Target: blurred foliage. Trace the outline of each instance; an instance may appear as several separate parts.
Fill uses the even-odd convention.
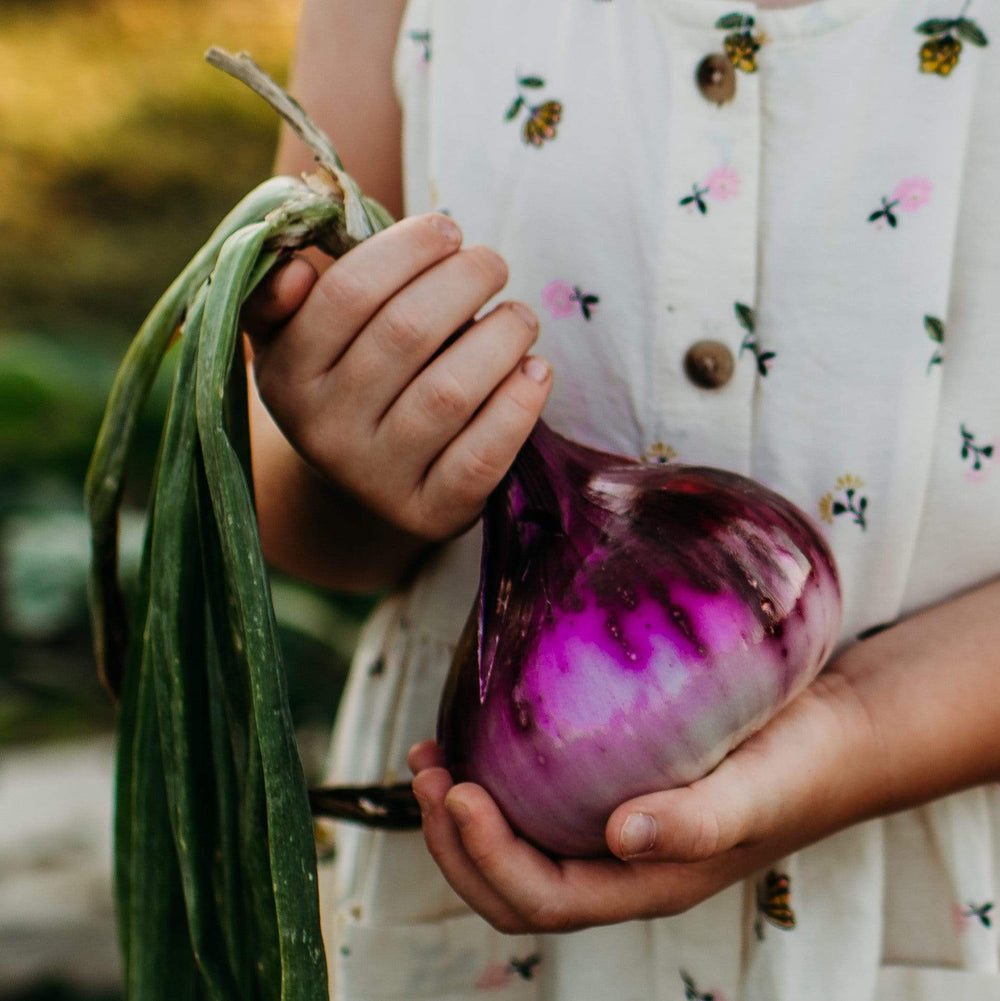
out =
[[[0,297],[8,330],[52,333],[64,342],[95,334],[120,345],[221,216],[248,190],[269,174],[277,128],[276,117],[258,98],[202,61],[209,44],[247,50],[281,81],[285,75],[299,5],[293,0],[227,0],[208,4],[191,0],[58,0],[6,3],[0,9],[0,65],[4,68],[0,99],[0,239],[22,252],[5,256],[0,271]]]
[[[209,44],[248,52],[280,81],[284,81],[299,10],[295,0],[0,0],[0,240],[8,251],[0,257],[0,647],[0,743],[88,732],[111,724],[113,712],[95,677],[84,602],[88,540],[81,499],[83,477],[112,377],[128,342],[149,308],[230,207],[270,173],[278,127],[275,115],[258,97],[202,61]],[[304,728],[322,733],[329,727],[359,623],[372,605],[368,599],[328,596],[289,581],[274,582],[294,712]],[[140,432],[128,489],[122,541],[124,577],[135,567],[143,529],[143,512],[171,376],[169,364],[156,386]]]
[[[121,993],[116,990],[85,991],[66,981],[54,980],[38,984],[15,993],[0,993],[0,1001],[119,1001]],[[0,12],[6,4],[26,2],[28,0],[0,0]],[[59,0],[46,0],[47,3],[55,3]]]

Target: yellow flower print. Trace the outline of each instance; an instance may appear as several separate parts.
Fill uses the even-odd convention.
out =
[[[737,69],[747,73],[752,73],[757,71],[756,54],[767,39],[762,33],[752,31],[756,20],[750,15],[737,12],[722,16],[716,22],[714,27],[731,32],[725,36],[723,44],[726,55]]]
[[[524,142],[537,147],[542,146],[545,141],[554,138],[556,134],[556,126],[560,120],[562,112],[562,104],[557,101],[546,101],[541,105],[532,109],[531,115],[524,124],[523,131]]]
[[[859,476],[849,473],[845,473],[837,479],[834,491],[823,495],[818,502],[820,518],[831,525],[837,517],[847,514],[853,515],[852,521],[864,531],[868,528],[866,519],[868,500],[860,492],[865,483]]]
[[[929,40],[922,45],[920,52],[920,70],[925,73],[935,73],[941,76],[947,76],[957,64],[962,50],[962,42],[949,33],[940,38]]]
[[[843,490],[858,489],[864,486],[864,482],[861,478],[848,473],[838,478],[835,486],[838,491]]]
[[[518,117],[524,109],[529,112],[522,129],[522,137],[525,144],[540,148],[546,141],[556,138],[556,127],[561,120],[563,107],[560,101],[548,100],[538,105],[531,105],[523,90],[538,90],[545,86],[545,80],[536,76],[519,76],[517,82],[519,93],[507,110],[505,120],[510,121]]]
[[[832,493],[828,493],[819,499],[818,505],[821,520],[832,525],[834,521],[832,509],[834,499]]]
[[[924,21],[915,28],[918,33],[930,37],[920,48],[919,67],[921,72],[946,77],[957,67],[963,48],[963,41],[978,47],[988,46],[988,38],[976,22],[965,16],[973,0],[966,0],[957,18],[932,18]]]
[[[660,441],[656,441],[642,454],[642,460],[647,463],[654,464],[663,464],[671,461],[677,457],[677,451],[671,446]]]

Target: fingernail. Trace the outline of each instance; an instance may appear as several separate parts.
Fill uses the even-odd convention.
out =
[[[536,315],[529,307],[522,303],[514,301],[510,304],[512,308],[522,320],[529,330],[536,330],[538,327],[538,320]]]
[[[454,243],[459,241],[461,237],[460,231],[458,225],[448,216],[439,213],[432,216],[432,223],[439,232],[450,242]]]
[[[531,356],[523,363],[522,370],[527,377],[539,384],[543,384],[548,378],[550,373],[550,369],[548,365],[543,359],[533,356]]]
[[[471,817],[471,813],[468,806],[463,802],[448,799],[445,803],[447,809],[452,818],[458,826],[463,827],[468,823]]]
[[[652,816],[641,813],[630,814],[622,828],[620,838],[622,855],[627,858],[646,853],[652,849],[655,843],[657,831],[656,822]]]

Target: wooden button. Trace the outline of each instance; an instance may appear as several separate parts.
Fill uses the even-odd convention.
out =
[[[685,371],[689,379],[697,386],[707,389],[715,389],[726,385],[732,377],[735,368],[733,356],[726,344],[712,340],[705,340],[694,343],[687,351],[684,360]]]
[[[708,100],[719,105],[726,103],[734,97],[736,89],[736,75],[734,67],[729,58],[722,54],[712,54],[707,56],[699,63],[696,73],[697,84],[703,96]]]

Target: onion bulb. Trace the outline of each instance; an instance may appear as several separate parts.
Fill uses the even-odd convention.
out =
[[[440,709],[437,735],[453,778],[482,784],[520,834],[554,856],[591,857],[606,854],[605,827],[612,810],[632,797],[691,783],[706,774],[808,684],[821,669],[837,638],[841,608],[839,582],[830,550],[804,514],[788,501],[745,476],[707,467],[644,464],[575,444],[539,422],[501,485],[490,497],[483,519],[483,551],[478,595],[454,657]]]

